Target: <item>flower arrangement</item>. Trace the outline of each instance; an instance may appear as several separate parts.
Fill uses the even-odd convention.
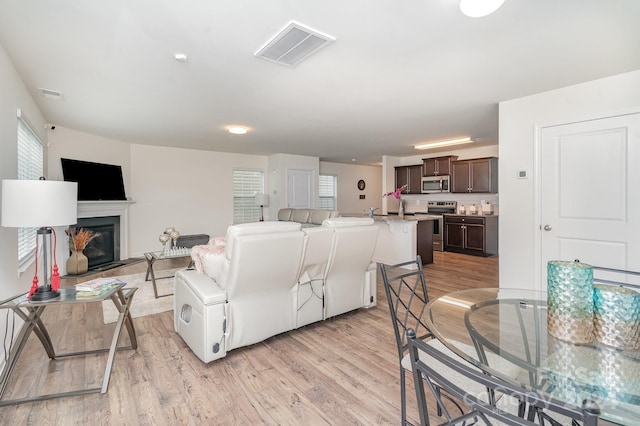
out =
[[[71,250],[81,251],[85,249],[89,242],[98,236],[100,234],[83,228],[70,228],[67,233],[69,240],[69,246]]]
[[[403,191],[406,190],[407,186],[406,184],[405,184],[395,190],[395,191],[384,194],[383,197],[392,195],[398,200],[400,200]]]

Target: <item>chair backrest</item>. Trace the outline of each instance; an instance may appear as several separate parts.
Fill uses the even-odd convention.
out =
[[[289,208],[283,208],[278,211],[278,220],[281,221],[287,221],[291,220],[291,216],[293,211],[293,209]]]
[[[231,226],[227,233],[227,242],[225,257],[217,284],[227,292],[227,329],[226,350],[255,343],[277,334],[293,329],[295,325],[296,310],[293,289],[296,285],[304,248],[304,233],[300,230],[300,224],[291,222],[258,222]]]
[[[429,299],[420,256],[414,260],[394,265],[379,264],[382,276],[396,339],[397,346],[400,362],[406,354],[408,347],[407,329],[414,329],[421,338],[433,337],[423,320],[423,314]]]
[[[311,210],[310,215],[308,222],[315,225],[322,225],[323,221],[331,217],[332,211],[328,210],[314,209],[316,210]]]
[[[530,407],[535,407],[537,413],[542,411],[556,413],[581,422],[583,426],[597,426],[600,410],[595,401],[585,400],[582,407],[576,407],[543,394],[512,384],[489,375],[465,363],[453,358],[417,337],[414,329],[408,329],[407,334],[411,364],[421,424],[428,425],[429,421],[424,387],[426,383],[448,423],[443,424],[458,424],[464,420],[470,421],[475,418],[481,418],[485,424],[529,425],[533,426],[537,424],[502,410],[482,399],[480,395],[475,395],[463,389],[452,381],[449,374],[443,374],[442,364],[448,370],[453,370],[470,381],[475,382],[493,392],[508,395],[518,401],[523,401]],[[442,399],[441,390],[463,402],[469,410],[454,418],[452,417]]]
[[[307,223],[308,220],[310,215],[310,210],[308,209],[293,209],[290,221],[301,223]]]
[[[371,263],[377,239],[378,227],[374,225],[373,219],[358,217],[339,217],[324,220],[323,227],[332,229],[333,234],[331,251],[325,279],[325,318],[329,318],[370,304],[367,276]]]
[[[294,287],[294,296],[297,301],[297,308],[296,327],[300,327],[323,319],[324,289],[324,279],[331,249],[333,233],[331,229],[319,226],[303,228],[304,238],[304,251],[298,279],[298,285]]]

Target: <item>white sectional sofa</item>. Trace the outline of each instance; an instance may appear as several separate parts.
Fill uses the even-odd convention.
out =
[[[206,363],[225,357],[228,351],[259,342],[277,334],[363,307],[367,308],[376,305],[376,265],[371,261],[376,241],[378,229],[370,218],[335,218],[325,220],[321,226],[304,228],[298,222],[263,222],[234,225],[228,228],[224,253],[216,258],[204,259],[204,271],[216,271],[210,275],[189,269],[177,272],[174,283],[174,326],[176,331],[200,359]],[[206,267],[207,262],[222,263],[213,267]]]
[[[283,208],[278,211],[278,221],[288,221],[300,223],[302,227],[317,226],[322,225],[325,219],[334,218],[339,216],[339,212],[336,210],[312,209],[300,208],[302,209],[290,208]]]

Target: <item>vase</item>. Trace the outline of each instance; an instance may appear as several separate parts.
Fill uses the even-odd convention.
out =
[[[560,261],[549,261],[547,271],[547,324],[549,334],[565,342],[576,344],[586,344],[592,342],[594,338],[594,296],[593,271],[591,266],[580,262]]]
[[[88,258],[83,254],[81,250],[72,250],[70,256],[67,260],[66,266],[67,274],[72,275],[78,275],[86,273],[88,270]]]
[[[399,199],[398,212],[398,216],[399,218],[403,218],[404,217],[404,213],[403,200],[401,199]]]

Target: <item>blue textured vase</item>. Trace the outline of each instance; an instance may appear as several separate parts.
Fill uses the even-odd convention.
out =
[[[580,262],[560,261],[549,261],[547,275],[547,322],[548,332],[553,336],[563,341],[576,344],[591,343],[594,338],[594,301],[593,270],[591,266]]]
[[[618,349],[629,350],[640,350],[640,293],[628,288],[610,285],[594,284],[594,321],[596,340],[604,344]]]

